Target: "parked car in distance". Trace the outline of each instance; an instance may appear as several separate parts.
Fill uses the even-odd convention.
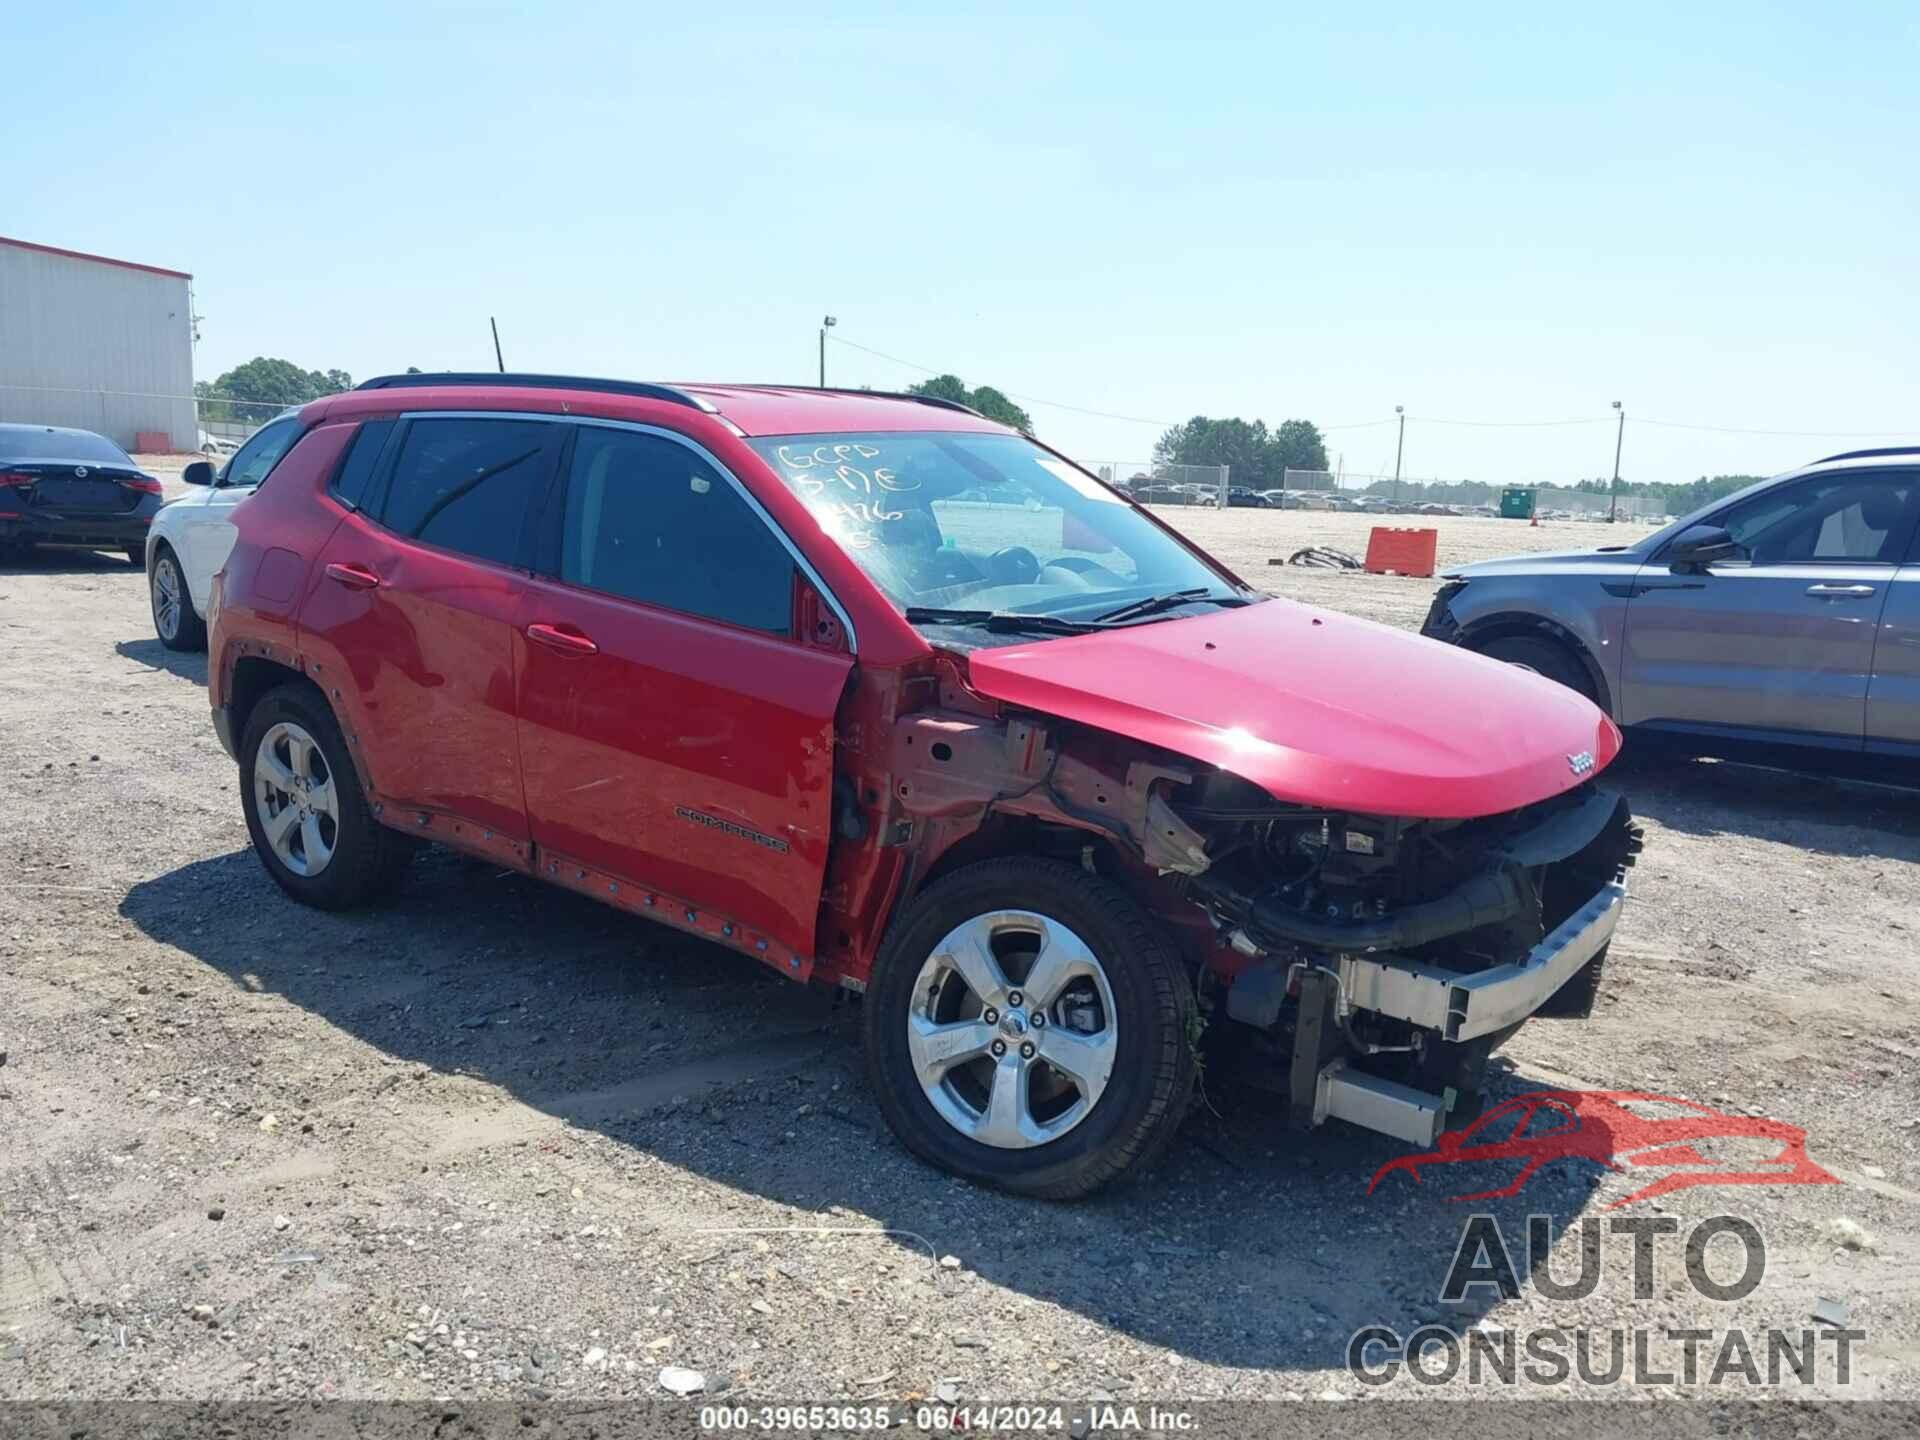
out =
[[[1480,1081],[1490,1052],[1531,1015],[1589,1011],[1637,842],[1624,802],[1596,785],[1619,733],[1591,703],[1539,677],[1396,630],[1268,597],[1057,452],[947,400],[853,391],[438,374],[385,378],[302,407],[290,447],[230,517],[238,535],[212,589],[209,688],[216,733],[238,763],[240,804],[260,863],[289,896],[328,909],[366,904],[395,882],[419,842],[439,842],[719,944],[793,979],[857,991],[877,1105],[908,1149],[970,1180],[1058,1199],[1084,1194],[1164,1153],[1194,1093],[1203,993],[1213,1028],[1241,1030],[1303,1129],[1340,1118],[1428,1147]]]
[[[205,620],[213,576],[224,563],[236,535],[231,520],[234,507],[254,492],[301,431],[296,414],[286,413],[261,428],[216,471],[210,461],[189,462],[181,476],[189,491],[160,507],[149,525],[142,559],[147,570],[151,612],[157,637],[169,649],[188,651],[206,648]]]
[[[1628,731],[1706,754],[1787,758],[1793,763],[1835,762],[1887,776],[1886,760],[1920,756],[1920,447],[1847,452],[1756,484],[1630,542],[1571,552],[1517,556],[1446,570],[1424,625],[1426,635],[1537,671],[1599,704]]]
[[[1228,493],[1228,507],[1265,508],[1268,503],[1263,494],[1244,487],[1230,487]]]
[[[0,425],[0,551],[23,556],[39,546],[118,551],[136,565],[142,563],[148,526],[161,505],[162,482],[141,469],[115,442],[89,430],[9,423]]]

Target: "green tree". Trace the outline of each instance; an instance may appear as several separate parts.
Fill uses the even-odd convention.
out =
[[[976,410],[987,418],[1026,433],[1032,433],[1033,425],[1030,415],[1002,392],[991,386],[983,386],[971,390],[957,375],[943,374],[908,387],[907,393],[952,401]]]
[[[1322,470],[1328,468],[1324,442],[1316,426],[1305,420],[1287,420],[1270,433],[1263,421],[1237,418],[1221,419],[1197,416],[1164,432],[1153,449],[1156,462],[1189,465],[1228,465],[1230,485],[1255,489],[1280,488],[1287,468]]]
[[[352,388],[352,377],[343,370],[303,370],[288,360],[257,357],[222,374],[213,381],[196,384],[196,396],[218,403],[206,407],[205,418],[222,420],[239,419],[258,422],[270,417],[277,409],[294,406]]]
[[[1329,468],[1324,440],[1316,425],[1306,420],[1293,419],[1281,422],[1273,431],[1272,448],[1274,460],[1282,474],[1286,468],[1309,470],[1325,470]]]

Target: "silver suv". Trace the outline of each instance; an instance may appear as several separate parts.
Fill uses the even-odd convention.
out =
[[[1920,512],[1920,447],[1849,452],[1757,484],[1673,522],[1634,544],[1490,561],[1445,571],[1422,633],[1540,672],[1590,697],[1624,727],[1676,737],[1697,753],[1741,754],[1757,746],[1857,757],[1920,757],[1920,556],[1914,539]]]

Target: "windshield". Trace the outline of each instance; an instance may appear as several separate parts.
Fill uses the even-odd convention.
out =
[[[1022,436],[987,433],[878,432],[764,438],[749,442],[883,591],[901,608],[959,607],[1076,619],[1095,616],[1142,597],[1192,590],[1204,596],[1237,597],[1240,592],[1124,499]]]
[[[109,440],[91,432],[40,426],[0,425],[0,460],[28,461],[64,461],[72,463],[91,463],[131,466],[131,459]]]

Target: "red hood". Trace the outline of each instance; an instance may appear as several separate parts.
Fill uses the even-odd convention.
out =
[[[1282,599],[1192,618],[971,652],[971,683],[980,693],[1007,704],[1094,726],[1207,762],[1247,779],[1282,801],[1368,814],[1431,818],[1468,818],[1516,809],[1568,790],[1610,762],[1619,750],[1620,732],[1591,702],[1533,673],[1396,629]],[[1591,754],[1593,768],[1577,774],[1569,757]]]

